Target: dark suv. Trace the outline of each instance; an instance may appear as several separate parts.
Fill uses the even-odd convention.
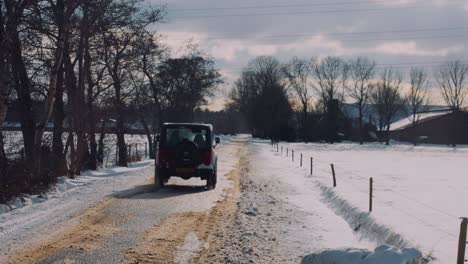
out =
[[[158,140],[158,148],[156,156],[155,169],[155,184],[157,188],[163,187],[168,181],[171,176],[180,177],[187,180],[194,177],[198,177],[207,181],[206,185],[208,189],[214,189],[217,181],[217,156],[214,149],[220,141],[219,137],[214,138],[212,125],[208,124],[184,123],[165,123],[162,128]]]

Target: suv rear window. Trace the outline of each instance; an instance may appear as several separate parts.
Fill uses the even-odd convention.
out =
[[[194,142],[199,148],[206,148],[210,147],[210,141],[211,139],[208,128],[199,127],[181,126],[173,127],[175,126],[171,126],[165,128],[163,132],[162,139],[162,145],[171,147],[175,146],[184,141]]]

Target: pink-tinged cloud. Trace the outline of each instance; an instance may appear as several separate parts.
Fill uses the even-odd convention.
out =
[[[374,52],[389,54],[396,55],[424,56],[446,56],[452,53],[455,53],[462,50],[464,48],[461,46],[453,46],[445,48],[437,49],[425,49],[418,46],[415,41],[408,41],[404,42],[400,41],[390,42],[378,45],[374,48]]]

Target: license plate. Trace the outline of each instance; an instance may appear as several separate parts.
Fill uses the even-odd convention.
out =
[[[176,168],[176,172],[179,173],[190,173],[194,172],[194,169],[192,168]]]

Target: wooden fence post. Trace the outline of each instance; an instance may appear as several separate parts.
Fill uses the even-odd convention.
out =
[[[131,144],[127,144],[128,152],[128,154],[127,161],[131,161]]]
[[[115,164],[119,163],[118,162],[118,154],[119,150],[118,149],[118,145],[116,145],[115,152]]]
[[[287,149],[286,153],[286,157],[288,157],[289,151],[288,147]]]
[[[373,206],[373,179],[371,176],[370,180],[370,184],[369,199],[369,212],[372,212]]]
[[[335,173],[334,164],[331,164],[331,167],[333,179],[333,187],[336,187],[336,178]]]
[[[294,162],[294,150],[292,150],[292,162]]]
[[[467,230],[468,218],[464,217],[463,216],[462,221],[460,226],[460,230],[458,247],[457,264],[461,264],[465,263],[465,253],[467,241]]]
[[[303,154],[301,152],[300,159],[300,167],[302,167],[302,158]]]
[[[138,161],[139,159],[138,144],[139,143],[135,143],[135,157],[136,155],[135,160]]]
[[[145,143],[145,153],[144,151],[145,159],[149,158],[148,157],[148,143]]]
[[[310,174],[312,177],[313,173],[313,157],[310,157]]]

